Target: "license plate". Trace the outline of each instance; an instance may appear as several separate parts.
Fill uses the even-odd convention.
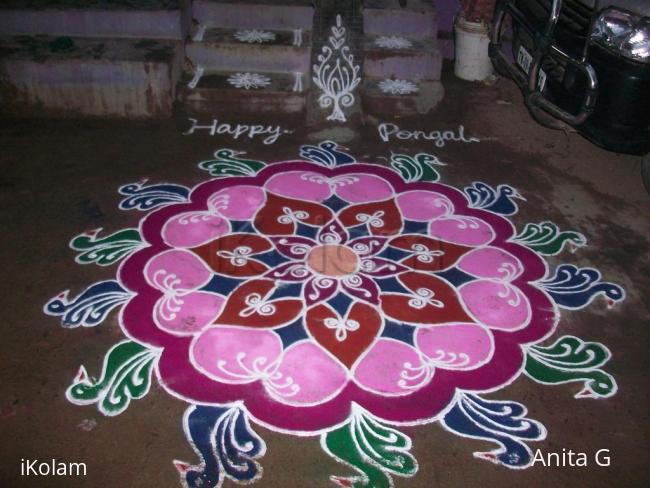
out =
[[[520,46],[518,52],[517,59],[517,63],[527,74],[529,73],[533,58],[527,50],[522,46]],[[546,82],[547,76],[545,72],[541,69],[539,69],[538,74],[538,87],[539,91],[543,91]]]

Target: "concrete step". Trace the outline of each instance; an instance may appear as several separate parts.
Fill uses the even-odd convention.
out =
[[[308,30],[312,28],[314,9],[310,0],[284,0],[272,3],[259,0],[194,0],[192,9],[194,18],[201,24],[205,24],[212,27],[238,28],[245,29],[290,29],[299,28]]]
[[[435,39],[437,35],[437,18],[435,9],[431,0],[408,0],[406,8],[400,7],[397,0],[365,0],[363,11],[364,33],[374,35],[405,36],[422,39],[426,38]]]
[[[179,99],[187,114],[215,116],[228,112],[237,113],[262,113],[266,114],[281,113],[294,114],[304,112],[307,89],[304,84],[304,75],[299,82],[294,74],[279,72],[254,72],[220,71],[203,74],[195,85],[187,78],[183,80],[183,84],[179,89]]]
[[[364,60],[364,75],[372,77],[386,78],[395,77],[400,79],[419,80],[439,80],[442,68],[442,57],[438,47],[436,39],[421,39],[390,34],[392,35],[367,35],[363,42]]]
[[[425,114],[433,110],[444,97],[444,89],[442,83],[437,80],[427,80],[423,81],[383,78],[368,78],[364,79],[361,89],[362,104],[364,112],[375,115],[393,115],[405,116],[421,114]]]
[[[183,53],[181,41],[54,37],[48,36],[17,36],[0,38],[0,105],[5,114],[33,116],[66,115],[139,117],[167,117],[171,115],[176,85],[182,74]]]
[[[193,40],[186,45],[186,55],[194,64],[202,66],[208,70],[223,70],[284,71],[309,73],[311,53],[311,32],[300,29],[290,30],[264,29],[246,29],[204,28],[199,26],[198,31],[194,33]]]
[[[131,6],[127,1],[113,2],[106,0],[4,0],[0,5],[0,36],[19,35],[41,35],[81,37],[123,37],[169,39],[184,40],[187,34],[191,23],[190,0],[148,0],[144,2],[133,1]]]

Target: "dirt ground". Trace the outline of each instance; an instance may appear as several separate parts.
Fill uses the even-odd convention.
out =
[[[300,120],[278,116],[273,122],[296,132],[281,136],[275,144],[202,134],[181,135],[186,119],[172,122],[43,121],[4,121],[0,127],[0,248],[5,275],[0,285],[2,343],[0,347],[0,485],[7,487],[178,487],[178,474],[171,460],[197,461],[182,432],[181,419],[186,406],[156,386],[145,398],[135,401],[121,416],[103,417],[94,406],[74,406],[63,395],[81,364],[98,372],[105,352],[123,336],[114,313],[98,328],[63,329],[56,318],[42,314],[45,302],[65,288],[77,293],[93,282],[114,277],[116,268],[76,264],[68,240],[85,230],[104,227],[107,232],[137,225],[142,213],[118,211],[118,186],[146,178],[151,182],[172,182],[193,186],[208,177],[196,165],[222,146],[244,151],[256,160],[273,161],[298,158],[299,146],[312,140]],[[440,149],[429,141],[380,141],[374,119],[368,116],[365,126],[353,128],[355,137],[344,145],[361,160],[386,164],[391,152],[432,152],[449,165],[441,168],[442,182],[461,188],[479,180],[494,185],[509,183],[527,198],[512,220],[520,229],[526,222],[555,221],[561,228],[579,230],[587,236],[589,246],[548,259],[551,264],[565,262],[598,268],[607,280],[623,285],[628,297],[609,311],[602,297],[580,311],[563,310],[558,335],[569,334],[608,345],[613,357],[606,367],[620,387],[615,397],[601,400],[573,398],[582,386],[576,383],[554,386],[540,385],[522,376],[512,385],[487,397],[523,402],[532,417],[549,428],[546,440],[529,444],[546,452],[585,452],[591,460],[598,449],[611,449],[611,467],[546,467],[539,465],[523,470],[511,470],[472,457],[473,452],[494,447],[486,442],[458,437],[433,424],[404,430],[413,440],[413,453],[421,465],[414,478],[394,478],[397,487],[610,487],[647,487],[650,480],[648,376],[650,363],[650,197],[642,187],[638,157],[609,153],[593,146],[578,135],[545,129],[532,122],[514,85],[504,79],[490,87],[456,80],[445,70],[446,98],[435,112],[425,117],[391,120],[404,129],[449,130],[464,124],[466,134],[482,139],[476,144],[449,143]],[[260,487],[328,487],[330,474],[348,474],[348,470],[323,453],[316,438],[296,438],[255,427],[267,444],[263,478],[255,484]],[[20,477],[22,458],[86,462],[87,477],[69,478]],[[255,118],[222,113],[213,115],[224,122],[254,122]],[[95,421],[88,432],[79,426],[89,419]]]

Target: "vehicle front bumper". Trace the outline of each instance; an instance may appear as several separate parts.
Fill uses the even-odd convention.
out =
[[[523,0],[500,0],[497,4],[491,37],[490,56],[498,71],[514,80],[523,91],[525,104],[535,119],[547,126],[559,128],[565,124],[571,126],[594,143],[609,150],[633,154],[645,154],[650,152],[650,65],[627,59],[595,43],[589,43],[585,49],[584,40],[576,40],[572,43],[559,45],[555,36],[559,16],[551,12],[546,22],[540,24],[539,19],[532,18],[517,6]],[[512,20],[514,34],[513,51],[516,59],[518,46],[523,46],[533,57],[528,73],[511,60],[503,49],[501,36],[504,22],[509,16]],[[560,66],[561,76],[548,76],[544,88],[540,89],[538,82],[539,71],[549,65]]]

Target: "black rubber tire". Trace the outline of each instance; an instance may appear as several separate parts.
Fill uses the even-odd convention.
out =
[[[650,155],[646,155],[646,156],[642,158],[641,165],[641,174],[643,183],[647,192],[650,194]]]

